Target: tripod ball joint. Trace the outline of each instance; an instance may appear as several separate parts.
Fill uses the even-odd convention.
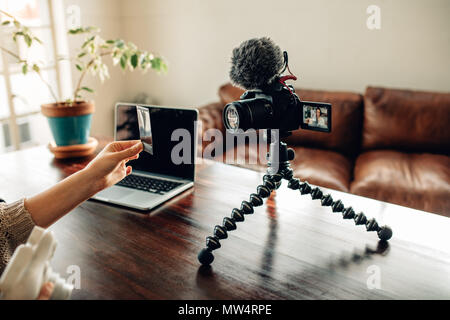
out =
[[[333,203],[333,197],[332,199],[331,195],[327,194],[328,195],[323,196],[321,200],[321,205],[324,206],[331,206]]]
[[[322,199],[323,194],[321,190],[320,189],[316,187],[317,188],[312,189],[311,194],[312,199],[314,200],[318,199]]]
[[[210,265],[214,260],[214,256],[210,250],[206,248],[205,248],[201,250],[198,255],[198,261],[203,265]]]
[[[255,207],[263,205],[263,198],[258,195],[253,193],[253,194],[250,195],[250,201],[251,205]]]
[[[290,161],[294,160],[295,156],[295,152],[292,148],[288,148],[287,151],[287,156],[289,161]]]
[[[215,236],[208,236],[206,239],[206,244],[207,248],[211,251],[215,250],[221,247],[221,245],[219,241],[219,238]]]
[[[223,227],[225,227],[227,231],[231,231],[236,230],[237,227],[235,222],[234,219],[227,217],[226,216],[223,220],[223,224],[222,222]]]
[[[308,182],[306,181],[302,183],[301,183],[299,187],[299,190],[302,196],[303,195],[310,193],[312,189]]]
[[[344,205],[341,200],[336,200],[338,201],[333,202],[332,206],[331,204],[332,210],[334,212],[342,212],[344,209]]]
[[[361,225],[366,224],[367,220],[367,218],[364,214],[364,213],[361,212],[359,213],[354,216],[354,220],[356,225]]]
[[[264,182],[264,186],[268,188],[271,191],[276,189],[276,185],[275,182],[268,180]]]
[[[300,186],[300,180],[296,178],[293,178],[289,180],[288,187],[289,188],[293,190],[297,190]]]
[[[250,202],[246,201],[243,201],[241,204],[241,206],[240,211],[244,213],[245,214],[253,214],[254,212],[253,206]],[[262,199],[260,197],[261,201],[262,203]]]
[[[215,236],[219,239],[226,239],[228,236],[226,228],[222,226],[218,225],[216,225],[214,229],[214,236]]]
[[[282,175],[285,180],[291,180],[293,177],[293,170],[289,167],[282,169]]]
[[[244,213],[240,210],[236,208],[235,207],[232,211],[231,217],[232,217],[234,221],[239,222],[243,222],[245,220],[244,215]]]
[[[262,198],[266,198],[270,196],[271,190],[267,187],[264,185],[259,185],[257,188],[257,194]]]
[[[393,233],[392,229],[388,226],[385,225],[380,228],[377,233],[380,240],[385,241],[389,240],[392,237]]]
[[[342,215],[344,219],[352,219],[354,218],[356,214],[352,207],[347,207],[349,208],[345,208],[342,212]]]
[[[277,173],[271,176],[273,182],[277,183],[282,182],[280,181],[284,178],[283,177],[280,173]]]

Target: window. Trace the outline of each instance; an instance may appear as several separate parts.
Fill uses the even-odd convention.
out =
[[[52,138],[46,118],[40,113],[40,104],[54,102],[51,93],[36,73],[30,72],[26,75],[22,74],[21,66],[8,54],[0,49],[0,153],[48,143]],[[64,12],[60,0],[0,0],[0,8],[12,15],[24,25],[30,28],[31,32],[42,41],[43,45],[35,43],[28,49],[21,37],[16,43],[11,38],[11,26],[2,26],[0,32],[0,43],[1,47],[16,53],[21,57],[25,57],[34,62],[38,62],[41,67],[42,76],[60,97],[71,88],[71,83],[66,80],[70,77],[70,69],[64,63],[59,61],[58,57],[67,56],[66,52],[61,52],[61,48],[67,48],[66,33],[60,31],[65,29],[64,22]],[[5,16],[1,15],[2,21],[7,20]]]

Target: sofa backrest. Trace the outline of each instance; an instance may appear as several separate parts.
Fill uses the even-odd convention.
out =
[[[354,156],[359,152],[361,141],[361,131],[363,116],[363,100],[360,94],[345,92],[337,92],[313,90],[295,89],[301,100],[306,101],[328,102],[332,104],[332,129],[331,133],[325,133],[306,130],[297,130],[293,132],[292,136],[286,139],[287,143],[291,145],[298,145],[333,150],[349,156]],[[238,100],[244,90],[234,87],[230,84],[225,84],[219,88],[219,96],[223,105]]]
[[[242,89],[234,86],[230,83],[227,83],[219,87],[218,95],[222,104],[225,105],[234,101],[239,100],[240,96],[246,91]]]
[[[364,96],[364,115],[363,138],[362,146],[364,150],[377,149],[397,149],[414,152],[429,152],[445,154],[450,153],[450,93],[441,93],[368,87]]]

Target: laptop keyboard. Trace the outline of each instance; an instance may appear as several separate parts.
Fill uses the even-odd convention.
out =
[[[164,194],[169,191],[181,185],[181,183],[164,180],[153,178],[134,175],[128,175],[124,179],[117,183],[117,185],[131,188],[149,192],[159,194]]]

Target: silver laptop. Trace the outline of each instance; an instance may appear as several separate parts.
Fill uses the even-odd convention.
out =
[[[171,108],[156,106],[139,105],[126,103],[117,103],[115,107],[115,140],[137,140],[141,139],[144,143],[144,151],[140,153],[139,159],[127,162],[134,169],[131,174],[117,184],[98,193],[92,199],[140,210],[148,210],[157,206],[190,188],[194,186],[196,145],[198,111],[194,109]],[[186,134],[191,141],[184,141]]]

